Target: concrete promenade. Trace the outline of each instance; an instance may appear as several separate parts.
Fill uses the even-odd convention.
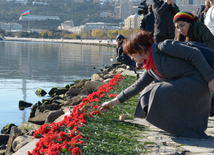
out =
[[[141,124],[147,127],[146,131],[141,133],[139,133],[139,137],[138,140],[142,142],[145,146],[147,149],[147,151],[151,151],[147,154],[152,155],[214,155],[214,117],[209,117],[208,127],[206,131],[206,134],[210,137],[206,139],[185,138],[183,137],[176,137],[154,126],[149,123],[144,119],[135,118],[132,120],[126,120],[126,121],[138,124]],[[126,70],[121,74],[136,76],[136,74],[132,71]],[[142,72],[138,72],[141,76]],[[142,155],[144,154],[143,152]]]
[[[4,37],[4,40],[7,41],[20,41],[37,42],[43,42],[58,43],[62,43],[79,44],[84,44],[99,45],[116,46],[116,44],[117,44],[115,39],[111,40],[112,39],[105,39],[107,40],[101,39],[62,39],[64,38],[58,39],[52,39],[36,38],[27,38],[11,37]]]
[[[207,135],[209,135],[209,138],[205,139],[186,138],[182,137],[176,137],[154,126],[149,123],[144,119],[135,118],[132,120],[124,120],[130,122],[137,124],[141,124],[145,126],[146,130],[142,132],[139,133],[139,135],[138,140],[142,142],[145,146],[147,150],[150,153],[146,153],[146,154],[151,155],[213,155],[214,153],[214,117],[209,117],[209,120],[208,127],[206,131]],[[36,143],[39,139],[34,139],[34,140],[23,147],[15,153],[12,155],[27,155],[27,151],[32,151],[35,147]],[[126,70],[121,74],[126,75],[136,76],[136,74],[132,71]],[[144,71],[137,71],[140,77]],[[144,155],[145,153],[142,152],[142,155]]]

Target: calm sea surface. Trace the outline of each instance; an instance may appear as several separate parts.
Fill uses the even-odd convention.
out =
[[[115,48],[103,46],[98,46],[74,44],[49,43],[27,42],[10,42],[0,41],[0,129],[8,123],[13,123],[18,126],[27,121],[30,113],[30,108],[21,111],[18,107],[19,100],[23,100],[34,104],[38,101],[42,101],[42,98],[35,95],[35,91],[39,88],[44,89],[47,93],[53,87],[63,87],[67,84],[71,84],[78,79],[89,79],[92,74],[96,73],[106,65],[111,64],[115,62]],[[47,94],[44,98],[48,98]]]

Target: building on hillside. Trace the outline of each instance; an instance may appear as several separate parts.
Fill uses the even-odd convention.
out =
[[[47,3],[43,2],[32,2],[33,5],[49,5]]]
[[[19,20],[49,20],[47,19],[55,20],[59,20],[61,19],[57,16],[51,16],[37,15],[29,15],[27,16],[20,16]]]
[[[128,0],[120,0],[120,19],[125,19],[129,16],[132,15],[132,3]]]
[[[73,2],[84,2],[84,0],[73,0]]]
[[[116,6],[115,8],[114,6],[114,12],[115,14],[119,14],[120,10],[120,6]]]
[[[27,4],[28,2],[28,0],[4,0],[6,2],[14,2],[23,4]],[[2,0],[1,0],[1,1],[2,1]]]
[[[17,23],[11,22],[13,23],[6,23],[0,22],[0,29],[2,29],[6,31],[13,30],[21,30],[22,29],[22,25],[21,25]]]
[[[138,15],[138,10],[141,10],[137,7],[139,6],[133,6],[132,9],[132,13],[135,14],[137,13]]]
[[[113,26],[115,24],[110,23],[98,22],[96,23],[87,23],[84,25],[72,27],[70,30],[71,32],[80,34],[85,32],[89,33],[90,32],[94,29],[101,29],[107,31],[114,29],[121,30],[122,28],[123,27]]]
[[[101,12],[100,15],[101,18],[104,18],[111,17],[111,13],[107,12]]]
[[[15,2],[25,4],[29,3],[28,2],[28,0],[15,0]]]
[[[201,5],[204,4],[205,0],[176,0],[176,4],[177,4],[181,12],[182,11],[188,11],[194,13],[192,14],[197,14],[196,12],[198,8],[200,8]]]
[[[139,6],[140,4],[143,0],[131,0],[132,5],[135,6]],[[147,1],[148,1],[149,0],[147,0]]]
[[[67,20],[66,22],[65,20],[63,24],[62,22],[60,27],[59,25],[58,28],[59,30],[63,30],[70,31],[70,28],[74,27],[74,22],[71,20]]]
[[[115,16],[113,17],[120,19],[122,19],[124,17],[121,17],[121,13],[124,12],[125,12],[127,13],[126,14],[126,15],[123,16],[128,16],[123,19],[126,19],[127,17],[136,13],[138,13],[138,10],[140,10],[138,7],[138,6],[131,5],[130,8],[131,6],[130,10],[132,10],[127,12],[126,10],[121,9],[121,6],[118,6],[114,7],[114,12]]]
[[[141,19],[142,21],[143,16],[140,16],[137,14],[133,15],[132,15],[128,17],[128,18],[124,20],[124,29],[129,30],[129,29],[133,29],[139,27],[140,27]]]

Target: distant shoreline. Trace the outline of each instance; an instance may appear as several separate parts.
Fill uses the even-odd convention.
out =
[[[47,42],[62,43],[79,44],[85,44],[96,45],[101,46],[99,45],[111,46],[116,47],[116,43],[117,45],[115,38],[114,40],[108,39],[103,40],[105,39],[62,39],[64,38],[58,39],[52,39],[36,38],[27,38],[11,37],[4,37],[4,39],[2,40],[9,41],[20,41],[37,42]]]

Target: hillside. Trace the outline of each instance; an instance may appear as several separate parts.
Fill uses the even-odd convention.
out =
[[[117,24],[122,21],[121,19],[107,18],[100,18],[99,15],[102,12],[107,11],[113,13],[114,8],[115,6],[114,5],[110,3],[106,3],[102,5],[100,3],[84,2],[81,3],[77,2],[72,2],[68,0],[62,0],[58,1],[54,0],[51,0],[47,2],[50,5],[32,5],[30,4],[24,5],[11,2],[12,3],[1,3],[0,6],[0,22],[4,22],[8,23],[11,22],[15,22],[23,25],[23,28],[27,28],[28,23],[26,22],[28,21],[20,21],[19,18],[22,13],[28,10],[30,10],[30,14],[33,15],[42,15],[59,16],[60,20],[36,21],[32,21],[30,22],[30,26],[31,28],[50,29],[54,29],[66,20],[73,20],[75,26],[83,25],[87,22],[108,22]]]

